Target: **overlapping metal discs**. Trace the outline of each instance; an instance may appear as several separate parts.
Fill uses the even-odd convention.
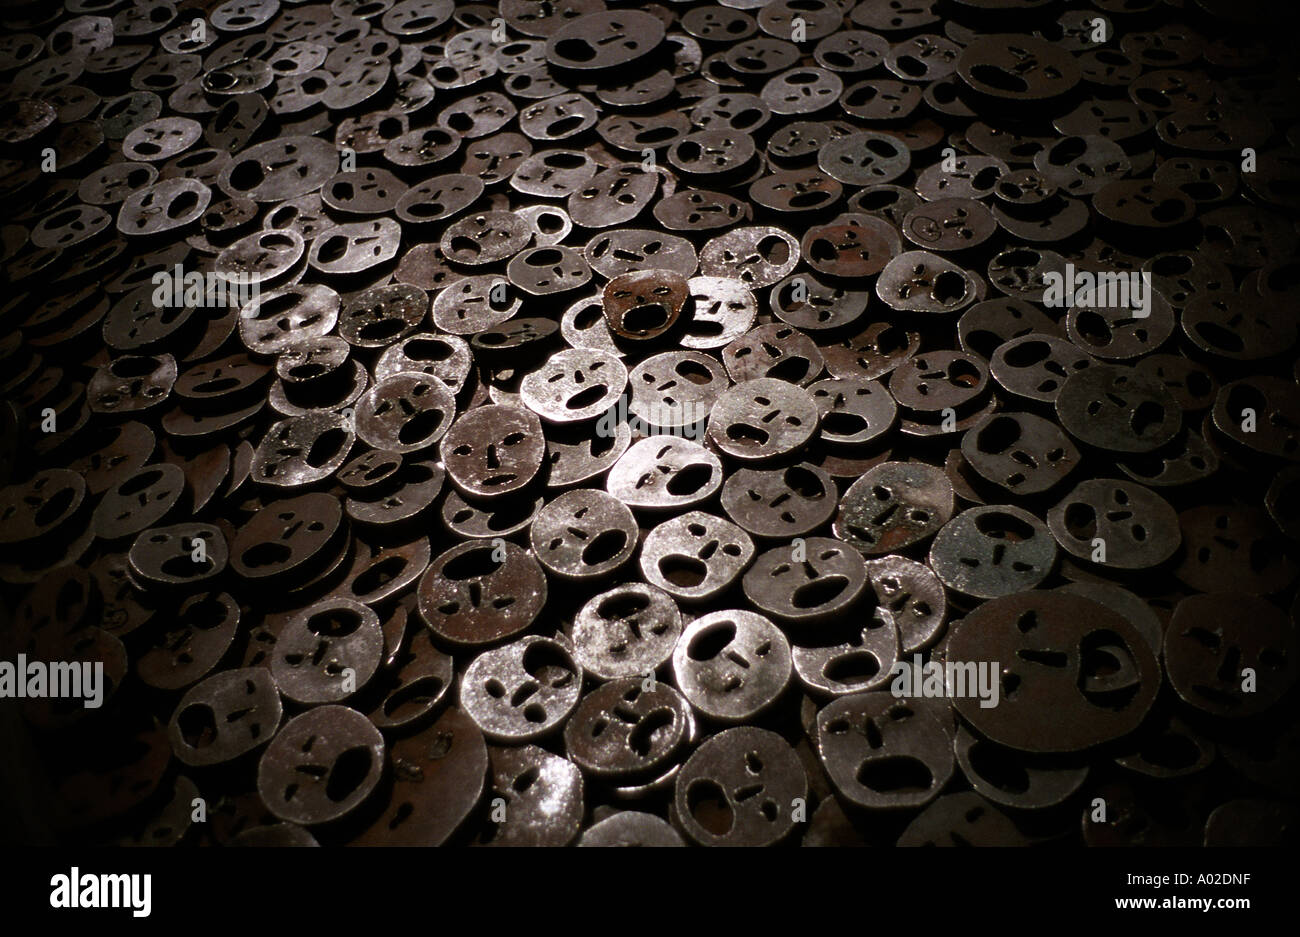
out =
[[[7,5],[0,17],[0,246],[7,289],[0,306],[0,575],[7,607],[2,659],[103,664],[105,700],[22,699],[31,775],[48,780],[32,829],[48,840],[169,845],[1222,844],[1294,837],[1300,746],[1296,712],[1300,433],[1297,60],[1263,4],[1236,0],[730,0],[695,2],[368,0],[69,0]],[[1065,280],[1150,287],[1141,305],[1052,292]],[[965,668],[965,694],[926,677]],[[212,301],[217,280],[252,293]]]

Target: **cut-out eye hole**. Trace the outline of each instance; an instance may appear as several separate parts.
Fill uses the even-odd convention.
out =
[[[503,443],[508,446],[513,446],[523,441],[526,437],[525,433],[517,432],[513,432],[504,437]]]
[[[1216,651],[1221,647],[1221,640],[1220,636],[1202,627],[1194,627],[1185,632],[1185,636],[1190,637],[1194,639],[1207,648]]]

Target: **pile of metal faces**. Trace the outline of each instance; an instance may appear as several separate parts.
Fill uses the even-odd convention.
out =
[[[0,578],[9,619],[0,628],[0,696],[19,697],[27,824],[37,841],[171,845],[1268,844],[1294,835],[1300,738],[1295,705],[1300,463],[1297,60],[1263,0],[730,0],[694,2],[371,0],[44,0],[4,5],[0,43],[0,244],[6,288],[0,300]]]

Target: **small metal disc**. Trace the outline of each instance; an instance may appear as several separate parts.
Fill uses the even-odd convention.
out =
[[[724,722],[745,721],[773,703],[788,685],[792,672],[789,644],[780,631],[765,617],[749,611],[731,610],[710,613],[692,622],[679,638],[673,654],[673,671],[677,684],[693,707],[709,718]]]
[[[691,511],[660,523],[647,534],[642,544],[640,566],[646,581],[684,602],[701,602],[717,596],[738,579],[754,556],[754,546],[748,535],[730,521],[699,511]]]
[[[283,820],[309,825],[325,823],[347,815],[367,800],[382,778],[385,762],[385,743],[378,730],[360,713],[340,705],[325,705],[313,708],[287,722],[261,756],[258,767],[258,790],[267,809]]]
[[[534,557],[505,540],[470,540],[462,543],[433,560],[418,586],[420,616],[436,635],[455,644],[490,644],[523,631],[535,620],[546,600],[546,576]]]
[[[1000,704],[982,707],[978,695],[958,696],[952,704],[983,736],[1026,752],[1075,752],[1126,735],[1141,723],[1155,699],[1160,683],[1160,664],[1151,648],[1126,618],[1095,602],[1057,592],[1031,592],[992,599],[966,616],[955,628],[947,649],[948,660],[980,662],[1000,669]]]
[[[563,645],[550,639],[531,634],[514,643],[481,653],[468,667],[461,683],[461,705],[488,739],[515,743],[535,739],[558,727],[572,712],[580,696],[582,672]]]
[[[1045,525],[1024,509],[1009,504],[969,508],[948,522],[933,540],[929,556],[930,565],[950,589],[979,598],[993,598],[1032,589],[1047,577],[1056,562],[1057,547]]]
[[[668,661],[682,629],[682,619],[675,603],[667,593],[645,583],[628,583],[599,594],[586,602],[576,615],[567,633],[572,643],[574,656],[585,672],[601,680],[635,677],[654,672]]]
[[[577,489],[565,493],[547,504],[534,518],[529,533],[533,553],[547,570],[564,579],[588,580],[607,576],[630,560],[637,545],[638,528],[630,510],[621,500],[604,492],[588,489]]]
[[[768,730],[747,726],[723,731],[700,746],[682,768],[675,782],[673,803],[678,823],[692,840],[704,845],[770,845],[784,838],[794,827],[793,806],[807,802],[808,780],[797,754],[781,737]]]
[[[885,462],[870,470],[851,485],[840,500],[834,524],[835,534],[869,556],[893,553],[931,537],[952,518],[954,500],[952,484],[940,469],[921,463]]]

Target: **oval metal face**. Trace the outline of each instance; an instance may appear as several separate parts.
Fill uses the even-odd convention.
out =
[[[649,203],[659,187],[658,173],[644,171],[640,163],[630,164],[620,164],[598,171],[588,184],[572,193],[566,204],[567,212],[574,223],[589,228],[604,228],[631,222]]]
[[[630,509],[618,498],[600,491],[581,489],[564,493],[546,505],[533,519],[529,532],[533,553],[548,571],[564,579],[589,580],[607,576],[630,560],[637,545],[638,527]]]
[[[489,748],[491,795],[502,799],[506,805],[504,821],[494,824],[481,840],[488,845],[517,846],[565,846],[577,836],[584,812],[584,786],[582,773],[574,763],[533,745]]]
[[[738,383],[765,378],[773,378],[783,382],[793,382],[805,387],[818,377],[824,365],[824,358],[813,340],[794,327],[777,323],[772,323],[751,330],[738,337],[723,349],[722,356],[730,377]]]
[[[635,341],[653,340],[674,329],[689,297],[686,277],[669,270],[644,270],[615,276],[606,286],[602,296],[603,309],[610,331],[616,338]]]
[[[993,667],[993,679],[999,680],[999,704],[982,707],[978,694],[955,697],[952,705],[982,734],[1000,743],[1028,752],[1076,752],[1125,735],[1140,724],[1153,703],[1160,684],[1160,668],[1154,651],[1126,618],[1088,599],[1056,592],[1031,592],[992,599],[966,616],[956,627],[947,645],[947,660]]]
[[[249,522],[238,530],[231,544],[230,565],[238,575],[251,582],[268,582],[274,579],[306,575],[313,569],[328,545],[335,541],[343,526],[342,504],[335,497],[322,493],[313,493],[297,497],[272,501],[256,513]]]
[[[688,440],[665,435],[653,435],[631,446],[610,469],[607,480],[607,489],[612,496],[630,507],[649,510],[669,510],[695,505],[710,498],[722,486],[723,470],[719,458],[702,445]]]
[[[681,616],[673,599],[663,591],[643,583],[630,583],[615,587],[592,598],[577,613],[568,632],[573,645],[575,658],[587,673],[602,681],[651,673],[668,661],[682,629]]]
[[[704,245],[700,253],[700,273],[708,277],[729,277],[739,279],[748,288],[755,289],[772,285],[791,273],[798,264],[801,249],[793,236],[781,229],[773,227],[738,228],[714,238]]]
[[[837,504],[835,484],[827,473],[811,463],[799,463],[785,468],[765,469],[741,468],[729,475],[720,494],[721,505],[731,519],[756,537],[780,539],[804,535],[821,526],[834,514]]]
[[[775,378],[760,378],[739,383],[719,396],[710,413],[709,438],[718,448],[734,458],[746,461],[761,460],[794,452],[811,439],[817,427],[819,417],[816,406],[807,391]]]
[[[490,644],[524,630],[533,622],[545,603],[547,590],[545,573],[533,557],[508,541],[472,540],[460,544],[433,560],[420,582],[418,592],[420,615],[433,632],[443,639],[456,644]]]
[[[718,595],[737,579],[754,556],[754,547],[747,534],[731,522],[700,511],[691,511],[663,522],[646,534],[642,544],[640,563],[646,581],[682,601],[701,602]]]
[[[792,625],[812,625],[843,615],[856,602],[867,584],[867,566],[859,552],[829,537],[809,537],[789,547],[775,547],[757,556],[744,579],[745,594],[751,602],[771,615]]]
[[[1182,541],[1177,515],[1171,506],[1157,494],[1135,483],[1103,479],[1092,479],[1081,483],[1046,515],[1048,527],[1062,548],[1079,557],[1122,569],[1142,569],[1157,566],[1173,556]]]
[[[774,703],[788,685],[792,674],[790,646],[782,632],[766,618],[756,613],[742,610],[709,613],[693,621],[678,639],[672,658],[672,666],[677,685],[694,708],[712,719],[728,722],[744,721]]]
[[[1224,592],[1189,596],[1177,604],[1165,634],[1163,652],[1168,678],[1181,698],[1196,708],[1220,717],[1241,718],[1264,711],[1278,702],[1296,680],[1295,635],[1282,610],[1261,597],[1238,593]],[[1254,683],[1247,678],[1248,671],[1256,676]]]
[[[953,730],[947,714],[924,701],[902,700],[890,692],[876,691],[838,698],[816,714],[816,742],[818,755],[836,788],[849,802],[868,809],[920,807],[934,799],[950,779],[954,771]]]
[[[582,680],[581,670],[563,645],[551,639],[530,635],[514,643],[481,653],[469,666],[461,683],[461,705],[489,739],[517,743],[544,735],[564,721],[578,702]]]
[[[1152,451],[1173,438],[1181,422],[1181,411],[1172,395],[1164,385],[1133,369],[1101,364],[1073,372],[1062,386],[1056,397],[1057,415],[1065,429],[1080,440],[1095,446],[1126,453],[1143,453]]]
[[[863,131],[832,140],[818,152],[817,162],[822,171],[842,183],[862,186],[888,183],[907,172],[911,160],[910,153],[900,140],[888,134]]]
[[[627,369],[614,354],[594,349],[567,349],[552,356],[537,369],[529,372],[520,384],[520,399],[529,409],[550,422],[569,423],[599,417],[620,398],[627,384]]]
[[[876,279],[876,295],[893,309],[906,312],[944,313],[956,312],[978,299],[983,299],[984,285],[979,275],[929,251],[917,250],[902,253],[890,259]]]
[[[938,531],[952,516],[954,501],[952,484],[940,469],[920,463],[901,463],[887,462],[876,466],[852,484],[840,500],[834,526],[836,536],[848,542],[867,555],[892,553],[928,538]]]
[[[258,767],[258,790],[264,803],[273,814],[283,820],[308,825],[324,823],[345,816],[366,801],[380,781],[384,769],[385,743],[378,730],[360,713],[341,705],[326,705],[313,708],[286,723],[262,755]]]
[[[332,143],[313,137],[288,137],[256,145],[246,150],[221,173],[218,182],[223,191],[258,201],[279,201],[293,198],[314,191],[337,172],[339,163],[337,151]]]
[[[457,487],[472,497],[497,497],[523,488],[536,476],[543,462],[545,443],[540,422],[535,414],[521,408],[489,405],[468,411],[459,417],[442,440],[440,451],[449,476]]]
[[[793,811],[797,801],[805,804],[809,781],[797,754],[778,734],[754,727],[737,727],[718,734],[699,747],[679,772],[674,787],[674,808],[685,833],[694,841],[703,845],[770,845],[784,838],[794,828]]]
[[[566,753],[585,771],[594,776],[626,783],[659,773],[692,737],[694,729],[694,716],[682,695],[666,684],[650,683],[646,687],[638,677],[609,682],[584,696],[565,727],[564,736]]]
[[[552,33],[546,43],[546,58],[556,68],[592,71],[627,65],[645,56],[663,41],[665,34],[664,23],[651,14],[639,11],[587,13]]]
[[[1034,588],[1051,572],[1057,558],[1057,548],[1045,524],[1023,509],[1010,504],[969,508],[949,521],[935,537],[930,550],[930,565],[948,587],[970,596],[985,598],[1004,596]]]
[[[296,702],[306,704],[337,702],[364,688],[374,675],[380,664],[384,644],[378,617],[370,608],[352,600],[339,598],[316,603],[292,618],[278,635],[271,668],[277,686],[283,695]]]
[[[206,766],[230,761],[263,745],[274,736],[281,717],[281,701],[269,669],[253,667],[220,672],[193,686],[180,700],[170,722],[168,731],[173,750],[179,760],[190,766]]]
[[[712,405],[730,383],[727,373],[712,356],[698,352],[681,351],[661,353],[647,358],[628,374],[632,397],[628,408],[648,426],[675,434],[698,436],[702,431],[702,425]]]
[[[961,450],[966,462],[981,476],[1014,493],[1033,494],[1051,489],[1080,464],[1081,456],[1061,428],[1052,422],[1032,414],[1000,412],[985,419],[963,435]]]
[[[1045,402],[1054,402],[1059,394],[1062,386],[1069,376],[1095,363],[1091,356],[1075,345],[1058,336],[1039,332],[1033,332],[1011,338],[996,347],[990,360],[990,370],[994,378],[1002,388],[1015,395]]]
[[[432,446],[446,434],[451,425],[456,408],[454,398],[443,382],[434,377],[420,373],[400,372],[375,384],[357,403],[355,418],[358,436],[370,446],[400,453],[415,452]]]
[[[1062,49],[1044,40],[1022,35],[1010,35],[984,36],[967,45],[957,59],[956,70],[961,79],[975,92],[995,98],[1013,101],[1039,101],[1058,97],[1068,92],[1081,78],[1080,70],[1073,57]]]
[[[353,844],[425,845],[445,843],[462,827],[484,793],[489,765],[488,753],[482,734],[462,710],[452,708],[429,727],[413,735],[394,740],[387,751],[394,785],[387,809]]]

